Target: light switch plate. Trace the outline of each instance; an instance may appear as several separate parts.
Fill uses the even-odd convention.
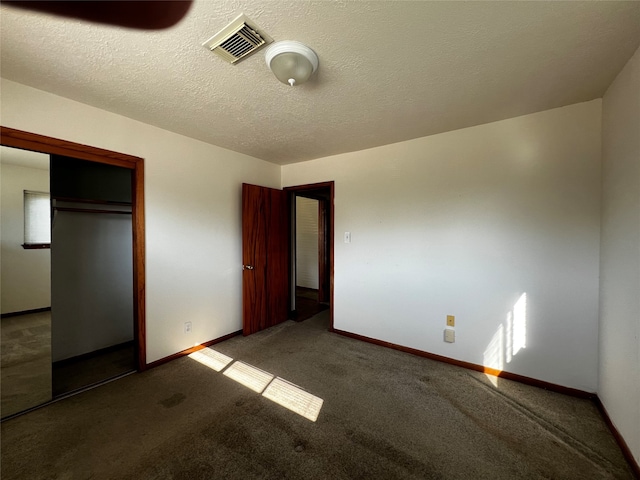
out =
[[[351,243],[351,233],[349,232],[345,232],[344,235],[344,243]]]
[[[447,326],[454,327],[455,325],[455,316],[451,315],[447,315],[446,320],[446,324]]]

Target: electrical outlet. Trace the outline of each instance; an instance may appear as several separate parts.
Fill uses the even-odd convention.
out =
[[[454,343],[455,341],[455,331],[451,329],[445,329],[444,332],[444,341],[448,343]]]
[[[447,326],[454,327],[455,325],[455,316],[451,315],[447,315],[446,320],[446,324]]]
[[[192,329],[192,323],[190,322],[185,322],[184,325],[184,333],[186,334],[191,333]]]

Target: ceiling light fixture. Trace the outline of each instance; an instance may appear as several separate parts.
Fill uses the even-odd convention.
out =
[[[301,43],[296,41],[281,41],[272,44],[268,47],[265,53],[265,58],[267,65],[273,72],[278,80],[291,86],[298,85],[306,82],[309,78],[318,68],[318,58],[316,54],[312,49]]]

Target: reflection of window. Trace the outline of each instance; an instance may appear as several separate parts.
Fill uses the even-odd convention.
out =
[[[50,248],[51,239],[50,202],[50,198],[49,193],[24,190],[24,242],[23,247],[27,249],[46,248]]]

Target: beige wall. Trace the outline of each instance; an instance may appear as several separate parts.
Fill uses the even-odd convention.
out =
[[[598,393],[614,424],[623,436],[634,455],[636,462],[640,463],[640,50],[638,50],[606,92],[603,101],[603,185],[600,294],[600,349],[599,372],[600,385]]]
[[[50,249],[25,250],[21,246],[24,242],[24,217],[23,194],[24,190],[49,192],[49,171],[8,164],[1,164],[0,169],[1,212],[0,231],[1,244],[0,263],[1,281],[0,285],[1,297],[0,301],[2,313],[11,313],[47,307],[51,307],[50,284]],[[9,150],[3,150],[3,154],[9,154]]]
[[[62,360],[134,340],[132,219],[130,215],[112,215],[57,211],[52,231],[51,270],[52,322],[51,353],[53,362]],[[58,202],[57,206],[85,209],[92,207],[84,203]],[[121,206],[117,210],[131,210]]]
[[[241,186],[243,182],[273,187],[280,187],[280,166],[201,142],[89,106],[3,79],[0,112],[5,126],[138,156],[145,158],[147,361],[151,362],[206,341],[241,329]],[[185,321],[192,322],[193,333],[184,334]]]
[[[334,320],[336,328],[445,356],[592,392],[597,390],[598,338],[598,287],[600,211],[601,100],[594,101],[377,148],[282,167],[283,186],[335,180],[335,293]],[[456,343],[443,343],[446,314],[456,315]],[[349,230],[353,242],[345,245],[342,235]]]
[[[296,197],[296,285],[303,287],[315,289],[319,289],[318,240],[318,200],[301,197]]]
[[[2,79],[2,125],[141,156],[146,164],[148,362],[241,328],[240,182],[276,187],[336,180],[335,328],[584,390],[597,391],[612,419],[640,462],[640,308],[637,293],[640,289],[640,166],[640,89],[640,55],[637,51],[603,99],[387,146],[280,167]],[[457,315],[456,344],[442,343],[445,315]],[[525,347],[514,354],[515,331],[526,331]],[[603,161],[602,240],[600,244],[601,157]],[[183,335],[183,321],[193,321],[193,334]],[[353,232],[352,244],[341,242],[344,231]],[[3,166],[3,210],[5,173]]]
[[[292,185],[336,180],[335,328],[588,391],[597,390],[597,339],[601,104],[599,100],[378,148],[281,167],[222,149],[3,79],[3,125],[145,157],[147,252],[147,304],[148,362],[241,328],[241,300],[240,183],[245,182],[275,187]],[[456,344],[445,344],[441,338],[446,314],[457,315]],[[522,306],[523,293],[526,297],[526,327],[514,327],[514,312]],[[513,330],[526,331],[526,347],[513,354]],[[193,322],[193,334],[183,334],[184,321]],[[344,231],[352,231],[352,244],[341,242]]]

